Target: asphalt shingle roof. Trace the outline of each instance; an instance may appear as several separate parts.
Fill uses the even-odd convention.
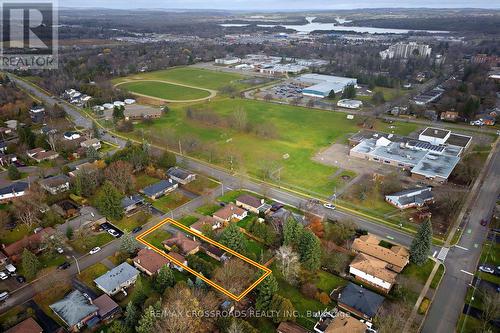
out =
[[[349,283],[346,287],[341,290],[338,301],[372,318],[375,316],[378,310],[385,298],[384,297],[355,284]]]
[[[69,294],[63,299],[49,306],[51,309],[70,326],[77,324],[81,320],[94,312],[98,311],[98,307],[94,305],[89,303],[86,297],[85,298],[80,291],[76,290]]]
[[[125,282],[129,280],[135,276],[139,275],[139,271],[128,263],[125,262],[112,269],[94,280],[94,282],[103,288],[108,291],[112,291],[118,287]]]

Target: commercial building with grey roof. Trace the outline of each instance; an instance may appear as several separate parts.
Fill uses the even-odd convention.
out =
[[[327,97],[332,90],[336,93],[342,92],[345,87],[350,84],[355,85],[357,84],[357,79],[353,78],[335,76],[318,74],[304,74],[297,78],[298,81],[303,84],[307,84],[312,85],[302,90],[302,94],[306,96],[317,97],[322,98]]]

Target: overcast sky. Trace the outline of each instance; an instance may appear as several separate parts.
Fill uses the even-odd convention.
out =
[[[413,7],[420,8],[424,7],[431,8],[495,8],[500,9],[500,1],[496,0],[476,0],[472,1],[454,0],[428,1],[430,0],[401,0],[397,1],[383,0],[368,1],[364,0],[275,0],[204,0],[136,0],[132,1],[128,0],[59,0],[59,5],[66,7],[91,7],[114,8],[130,9],[137,8],[172,8],[195,9],[229,9],[244,10],[248,9],[255,10],[289,10],[312,9],[345,9],[368,8],[378,8]]]

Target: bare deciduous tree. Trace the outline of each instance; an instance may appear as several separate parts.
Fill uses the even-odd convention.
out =
[[[14,205],[15,209],[15,213],[18,219],[25,225],[29,228],[32,228],[36,224],[40,222],[39,218],[40,212],[38,208],[33,204],[33,201],[31,201],[27,198],[23,198],[16,201]]]
[[[223,266],[215,269],[213,275],[213,280],[220,284],[227,290],[234,294],[239,294],[248,287],[248,279],[253,276],[255,272],[250,265],[239,259],[234,258],[225,262]]]
[[[279,270],[280,268],[281,273],[287,282],[291,284],[296,284],[300,267],[299,256],[293,250],[290,246],[282,246],[276,250],[276,260]]]
[[[105,169],[104,173],[106,180],[108,180],[123,194],[127,193],[133,186],[134,181],[133,172],[133,168],[131,164],[125,161],[118,160],[112,163]]]

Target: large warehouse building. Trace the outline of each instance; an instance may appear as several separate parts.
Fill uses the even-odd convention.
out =
[[[302,94],[305,96],[324,98],[328,96],[332,90],[336,93],[342,92],[345,87],[350,84],[357,85],[357,79],[353,78],[342,77],[326,75],[316,74],[304,74],[299,77],[298,81],[303,84],[310,84],[311,86],[303,89]]]

